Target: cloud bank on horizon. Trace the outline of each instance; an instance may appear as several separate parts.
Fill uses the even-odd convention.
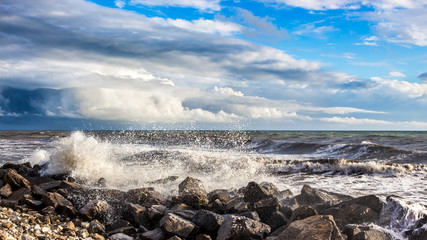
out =
[[[103,125],[118,128],[128,125],[135,127],[180,124],[185,127],[196,125],[200,128],[287,129],[384,130],[427,130],[427,14],[427,0],[392,1],[338,0],[258,0],[241,2],[213,0],[182,1],[144,0],[89,1],[77,0],[25,0],[19,1],[5,0],[0,3],[0,129],[75,128],[99,128]]]

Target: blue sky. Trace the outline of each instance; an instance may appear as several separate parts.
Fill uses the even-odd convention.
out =
[[[0,5],[0,129],[106,129],[119,128],[146,129],[157,128],[325,130],[427,130],[427,0],[422,0],[346,0],[263,0],[241,1],[201,0],[113,0],[109,1],[55,0],[3,0]]]

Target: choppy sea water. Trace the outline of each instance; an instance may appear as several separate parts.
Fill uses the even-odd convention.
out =
[[[48,131],[40,132],[6,132],[0,132],[0,164],[10,161],[15,162],[30,162],[34,164],[48,163],[45,174],[56,174],[70,172],[73,177],[94,186],[101,177],[107,179],[107,187],[126,190],[131,188],[152,186],[164,194],[176,194],[179,182],[189,175],[202,180],[208,190],[221,189],[239,189],[251,181],[261,182],[265,181],[272,182],[282,190],[289,189],[297,195],[304,184],[329,191],[357,196],[372,194],[378,195],[384,200],[386,196],[396,195],[412,201],[417,211],[427,211],[423,205],[427,205],[427,132],[340,132],[232,131],[109,131],[75,132]],[[164,183],[153,183],[153,181],[171,176],[177,176],[177,180]]]

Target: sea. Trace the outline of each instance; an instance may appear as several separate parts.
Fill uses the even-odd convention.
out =
[[[222,189],[236,190],[247,185],[249,181],[274,183],[280,190],[290,189],[294,194],[298,194],[305,183],[312,187],[356,197],[371,194],[375,194],[385,201],[388,195],[401,196],[407,212],[395,220],[400,221],[398,225],[378,226],[388,231],[397,239],[404,239],[404,232],[420,218],[427,214],[427,132],[338,131],[161,131],[0,131],[0,165],[7,162],[39,164],[45,166],[42,174],[56,174],[67,173],[90,187],[97,188],[99,178],[106,179],[106,187],[124,190],[143,187],[153,187],[166,196],[177,194],[179,183],[188,176],[202,180],[207,190]],[[169,179],[169,181],[155,181],[161,179]]]

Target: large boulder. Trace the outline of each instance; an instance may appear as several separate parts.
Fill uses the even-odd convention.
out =
[[[244,201],[246,202],[250,202],[251,204],[255,204],[254,203],[264,199],[271,198],[271,194],[263,187],[259,184],[255,182],[249,182],[247,186],[244,190]]]
[[[71,217],[75,216],[77,214],[77,210],[74,207],[72,203],[61,195],[57,193],[47,193],[42,197],[42,202],[47,206],[52,206],[58,213]]]
[[[142,239],[145,240],[164,240],[166,239],[166,235],[164,231],[162,229],[158,228],[156,228],[156,229],[142,233],[141,236]]]
[[[12,193],[12,189],[9,184],[5,184],[4,186],[0,188],[0,198],[8,198]]]
[[[343,233],[347,235],[348,239],[349,240],[391,240],[391,238],[385,233],[379,230],[375,229],[373,229],[368,226],[357,225],[351,224],[352,225],[348,225],[344,228]]]
[[[126,215],[131,222],[135,223],[135,225],[141,225],[148,228],[151,226],[149,215],[147,208],[138,204],[129,203],[127,206],[127,210],[125,215]]]
[[[293,222],[297,220],[301,220],[318,214],[317,210],[310,206],[302,206],[294,210],[289,220],[291,222]]]
[[[344,240],[332,216],[328,215],[317,215],[315,216],[309,217],[302,220],[295,221],[290,224],[281,234],[276,237],[271,239],[280,240],[308,240],[306,239],[315,240]]]
[[[351,196],[336,193],[328,192],[324,190],[318,189],[313,188],[307,185],[304,185],[301,191],[301,194],[297,195],[295,198],[300,206],[306,205],[318,207],[329,206],[335,205],[340,203],[346,201],[353,199]]]
[[[30,182],[26,179],[17,173],[15,170],[11,169],[6,169],[3,176],[3,184],[9,184],[12,189],[26,188],[30,188],[31,186]]]
[[[197,211],[195,215],[193,216],[192,221],[194,223],[202,230],[210,233],[214,233],[218,230],[222,223],[224,219],[222,216],[213,212],[205,210],[199,210],[201,211]]]
[[[334,218],[337,224],[340,228],[348,224],[372,223],[378,222],[379,218],[379,214],[374,211],[370,208],[364,205],[358,204],[351,204],[353,205],[348,205],[333,207],[323,211],[323,214],[333,215]]]
[[[202,181],[199,180],[191,177],[187,177],[184,181],[179,184],[179,195],[182,196],[183,200],[184,203],[197,209],[201,207],[202,206],[208,205],[209,201],[208,198],[207,193],[203,184]]]
[[[196,227],[193,223],[183,218],[171,213],[168,213],[167,215],[163,217],[160,221],[160,226],[162,230],[169,234],[173,235],[177,235],[184,238],[188,237],[195,229]]]
[[[101,200],[93,200],[88,202],[85,206],[80,209],[79,212],[82,216],[89,220],[97,219],[103,221],[107,219],[109,215],[111,215],[113,211],[111,206],[105,201]]]
[[[258,213],[262,221],[266,221],[274,212],[278,211],[280,207],[280,203],[277,197],[271,197],[269,198],[263,199],[258,201],[254,203],[254,208]]]
[[[135,203],[139,204],[143,206],[149,207],[153,205],[163,204],[164,200],[163,196],[158,192],[150,188],[142,188],[138,189],[134,189],[130,190],[126,193],[126,199],[128,202]]]
[[[263,239],[271,232],[271,228],[268,225],[261,222],[255,221],[246,217],[229,215],[225,219],[218,231],[218,235],[217,240],[238,240],[242,239],[249,240],[256,240]]]

